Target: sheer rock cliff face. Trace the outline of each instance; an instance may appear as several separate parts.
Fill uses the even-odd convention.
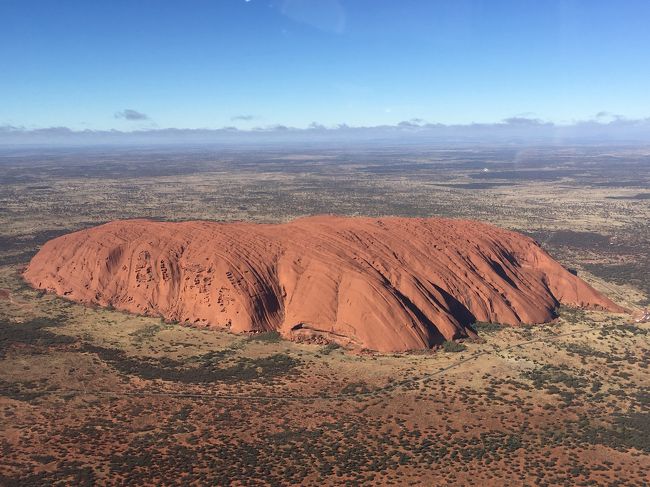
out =
[[[319,337],[380,351],[398,351],[421,349],[473,333],[467,326],[477,320],[509,324],[549,322],[558,304],[622,311],[622,309],[557,263],[530,238],[480,222],[447,219],[355,218],[324,216],[305,218],[282,224],[192,222],[174,223],[139,220],[117,221],[57,238],[45,244],[31,262],[23,276],[33,287],[53,292],[79,302],[113,306],[121,310],[237,332],[278,330],[286,338]]]

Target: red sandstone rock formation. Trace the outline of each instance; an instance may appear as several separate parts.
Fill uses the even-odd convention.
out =
[[[281,224],[191,222],[173,223],[140,220],[118,221],[59,237],[45,244],[26,269],[25,278],[34,287],[51,291],[79,302],[111,305],[118,309],[237,332],[278,330],[287,339],[318,335],[328,339],[380,351],[421,349],[472,333],[466,326],[477,320],[512,324],[549,322],[558,304],[623,311],[616,305],[558,264],[530,238],[480,222],[447,219],[357,218],[318,216]]]

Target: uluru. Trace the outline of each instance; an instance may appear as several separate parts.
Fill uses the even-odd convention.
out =
[[[119,220],[59,237],[47,242],[31,260],[23,276],[30,285],[74,300],[201,326],[238,332],[278,331],[285,338],[301,340],[315,338],[383,352],[426,349],[448,340],[474,335],[470,325],[478,320],[511,325],[541,323],[553,320],[558,304],[620,312],[621,308],[551,258],[534,240],[524,235],[475,221],[437,218],[359,217],[315,216],[279,224]]]

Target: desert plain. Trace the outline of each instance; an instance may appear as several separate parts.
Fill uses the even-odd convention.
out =
[[[644,310],[650,303],[650,147],[526,147],[354,147],[330,150],[310,146],[293,149],[272,147],[112,148],[37,150],[3,148],[0,157],[0,479],[2,485],[586,485],[647,485],[650,466],[649,372],[650,348]],[[376,217],[384,216],[470,218],[530,235],[553,257],[602,294],[636,314],[559,307],[556,318],[545,324],[512,326],[483,322],[472,324],[479,337],[448,342],[431,349],[393,354],[346,348],[332,343],[302,343],[283,340],[275,331],[245,335],[194,327],[101,307],[82,305],[29,287],[22,277],[26,266],[42,244],[56,236],[119,219],[238,221],[274,223],[317,214]]]

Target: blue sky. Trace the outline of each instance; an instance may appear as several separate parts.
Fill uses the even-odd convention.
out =
[[[452,0],[183,0],[76,1],[72,0],[0,0],[0,124],[29,129],[64,125],[76,130],[137,130],[159,128],[265,127],[279,124],[304,128],[312,122],[328,125],[372,126],[416,119],[443,124],[493,123],[515,115],[563,124],[593,119],[598,112],[608,112],[601,119],[610,119],[615,115],[633,119],[650,117],[650,1],[557,0]]]

